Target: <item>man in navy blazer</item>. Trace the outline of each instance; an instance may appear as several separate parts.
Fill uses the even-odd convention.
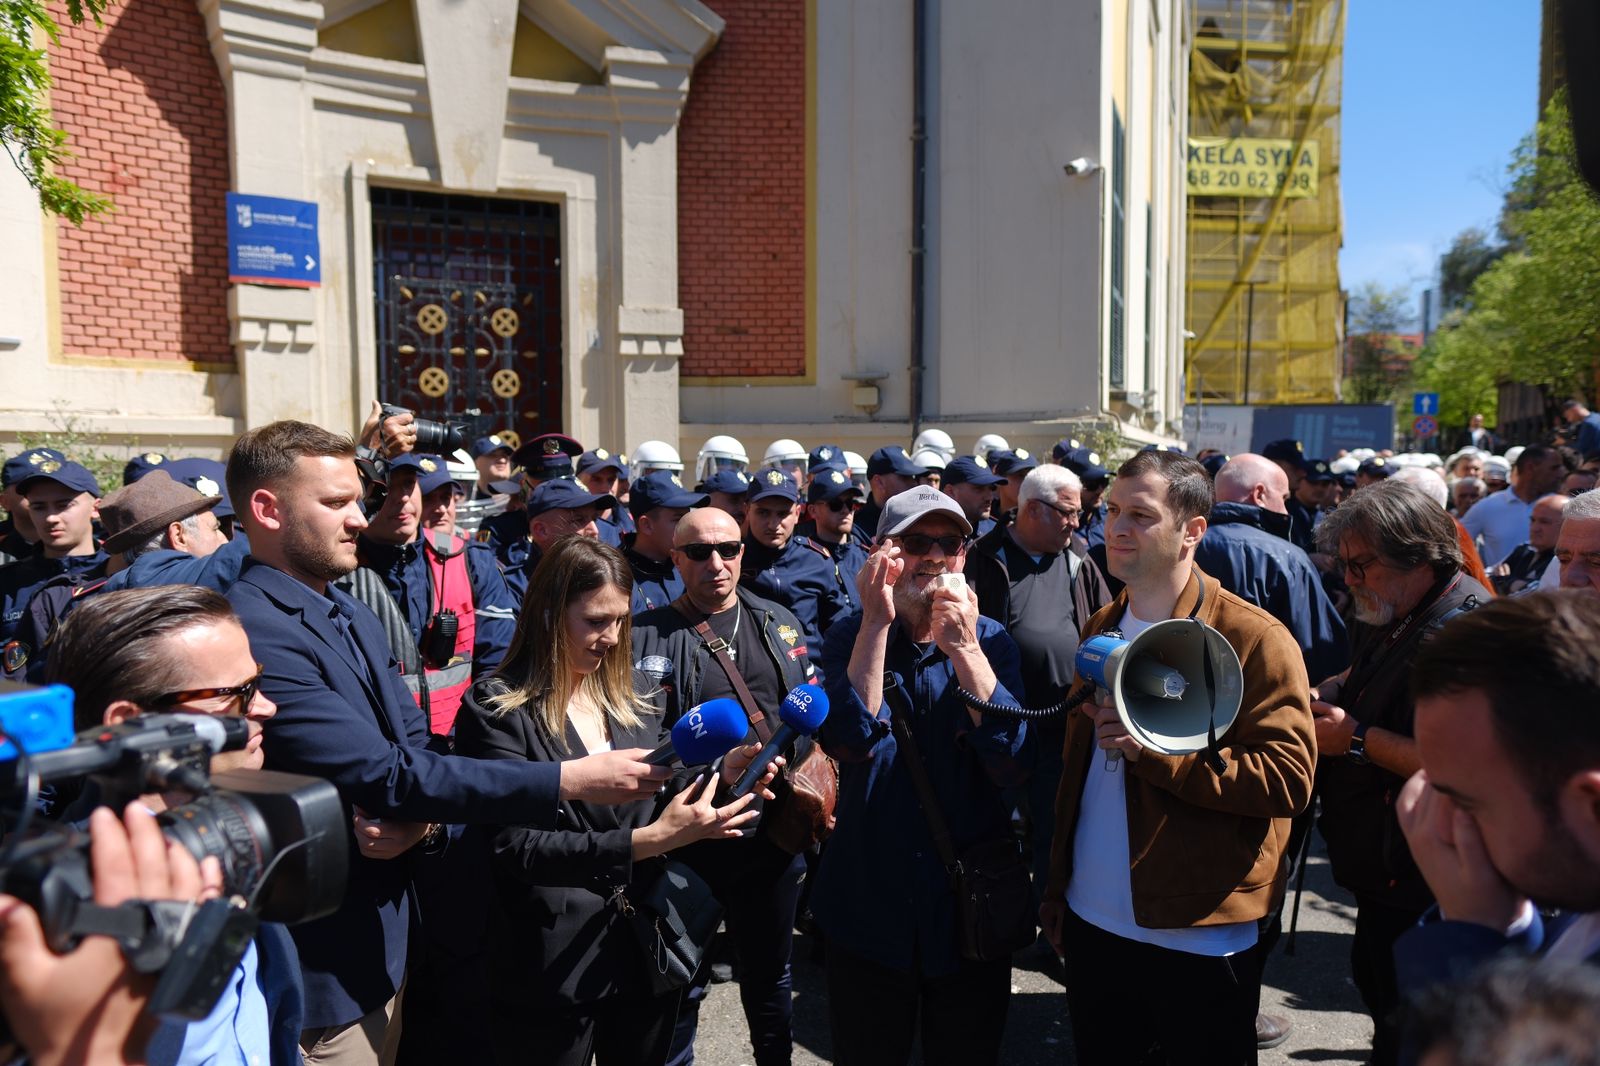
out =
[[[1449,622],[1418,654],[1412,675],[1416,701],[1416,738],[1423,767],[1398,796],[1398,815],[1412,854],[1439,903],[1436,911],[1395,945],[1399,986],[1414,993],[1461,978],[1495,955],[1519,950],[1566,962],[1600,962],[1600,655],[1600,599],[1585,592],[1563,590],[1498,600]],[[1564,911],[1555,921],[1542,922],[1535,905]]]
[[[351,440],[304,423],[284,420],[250,431],[236,441],[227,467],[230,494],[252,550],[228,595],[263,668],[261,689],[279,708],[268,727],[268,767],[327,778],[353,807],[356,845],[344,905],[332,916],[294,929],[307,989],[302,1042],[307,1063],[377,1063],[391,1060],[400,1027],[390,1024],[405,973],[408,926],[411,916],[409,861],[393,861],[422,843],[424,852],[443,847],[442,822],[554,825],[560,799],[617,804],[656,791],[669,772],[640,762],[643,751],[610,752],[564,763],[495,762],[443,756],[427,748],[427,724],[395,669],[381,625],[372,612],[329,583],[356,567],[356,536],[367,525],[359,507],[362,491]]]

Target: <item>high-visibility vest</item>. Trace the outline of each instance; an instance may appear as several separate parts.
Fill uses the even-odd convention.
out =
[[[468,542],[465,538],[453,535],[447,540],[424,533],[422,551],[427,569],[430,614],[420,645],[423,655],[425,692],[416,692],[419,705],[428,713],[430,732],[445,737],[451,733],[463,698],[472,681],[475,638],[475,607],[466,550]],[[453,653],[447,663],[429,658],[431,631],[435,621],[443,610],[454,611],[458,627]]]

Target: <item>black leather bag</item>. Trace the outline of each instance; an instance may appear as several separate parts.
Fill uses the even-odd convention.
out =
[[[668,858],[660,862],[658,875],[643,888],[636,884],[615,896],[642,949],[648,980],[654,994],[662,994],[690,983],[720,923],[723,909],[706,882],[687,865]]]
[[[909,726],[910,708],[908,696],[895,675],[885,673],[883,696],[891,712],[891,727],[910,774],[940,858],[950,878],[956,900],[958,948],[962,957],[973,961],[999,961],[1034,942],[1036,932],[1030,875],[1017,841],[1009,837],[976,843],[957,857],[951,837]]]

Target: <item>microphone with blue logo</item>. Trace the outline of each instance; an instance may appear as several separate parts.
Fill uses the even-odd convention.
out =
[[[644,761],[652,765],[669,765],[678,762],[690,767],[712,763],[743,742],[749,730],[749,722],[740,704],[732,698],[718,698],[696,705],[683,714],[671,728],[671,740],[654,750]]]
[[[799,736],[810,736],[818,730],[828,716],[829,700],[820,686],[802,684],[792,689],[784,698],[778,712],[781,724],[761,750],[732,789],[731,797],[737,799],[749,793],[763,776],[769,763],[780,754],[781,750]]]

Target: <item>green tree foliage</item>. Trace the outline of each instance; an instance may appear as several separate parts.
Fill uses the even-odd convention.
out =
[[[1505,246],[1491,243],[1489,237],[1483,230],[1473,227],[1462,231],[1454,240],[1450,248],[1439,258],[1439,290],[1440,302],[1444,308],[1451,310],[1467,306],[1473,282],[1508,250]]]
[[[50,86],[46,50],[34,45],[42,38],[58,41],[58,27],[40,0],[0,0],[0,144],[37,192],[43,209],[80,225],[86,217],[108,210],[112,204],[106,197],[87,191],[53,172],[70,157],[66,133],[54,127],[48,107],[44,103]],[[66,0],[67,15],[76,25],[91,17],[98,25],[111,0]]]
[[[1346,377],[1344,394],[1347,401],[1366,404],[1391,402],[1407,378],[1400,355],[1399,335],[1410,318],[1411,295],[1405,287],[1386,288],[1370,281],[1360,287],[1350,298],[1348,344],[1351,354],[1350,374]]]
[[[1482,412],[1493,422],[1495,384],[1507,380],[1549,384],[1558,392],[1583,391],[1593,377],[1600,344],[1600,202],[1580,177],[1575,160],[1575,146],[1563,96],[1552,100],[1536,135],[1520,145],[1512,166],[1513,184],[1502,219],[1511,249],[1474,280],[1464,312],[1445,321],[1417,363],[1419,382],[1441,395],[1441,415],[1445,425],[1464,425],[1469,414]]]

